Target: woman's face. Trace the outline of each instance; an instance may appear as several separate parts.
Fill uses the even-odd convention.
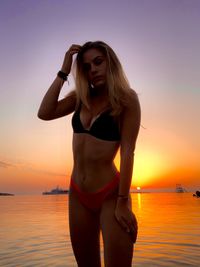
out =
[[[89,83],[94,87],[100,87],[105,86],[106,82],[107,64],[106,58],[103,53],[99,50],[95,48],[90,48],[92,49],[88,49],[83,55],[83,67],[88,79]]]

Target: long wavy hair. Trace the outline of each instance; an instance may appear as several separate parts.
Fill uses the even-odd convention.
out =
[[[75,80],[77,103],[77,107],[79,106],[80,102],[84,104],[88,109],[90,108],[88,100],[90,96],[90,90],[91,86],[88,81],[86,73],[83,66],[83,56],[86,51],[93,48],[97,49],[103,53],[106,58],[107,64],[107,79],[108,93],[110,105],[112,109],[111,115],[118,115],[122,111],[123,107],[126,103],[127,98],[130,94],[134,94],[137,98],[136,92],[131,89],[128,81],[124,72],[121,64],[116,54],[110,46],[105,43],[101,41],[97,41],[93,42],[90,41],[85,43],[81,48],[77,56],[75,63],[76,70],[75,73]]]

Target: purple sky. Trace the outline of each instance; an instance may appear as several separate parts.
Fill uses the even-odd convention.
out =
[[[153,162],[145,168],[155,169],[158,162],[163,166],[162,172],[178,168],[187,164],[192,166],[194,182],[193,186],[200,186],[200,159],[199,155],[200,147],[200,125],[199,121],[200,113],[199,105],[200,99],[200,55],[199,51],[200,43],[200,0],[177,0],[89,1],[55,1],[38,1],[34,0],[18,1],[1,0],[0,5],[0,33],[1,37],[0,48],[0,117],[1,121],[0,142],[0,190],[8,190],[10,185],[8,182],[12,175],[13,185],[16,185],[14,171],[19,178],[19,171],[32,175],[39,172],[50,172],[52,176],[69,174],[72,161],[71,150],[71,132],[70,118],[63,118],[57,121],[45,123],[37,119],[37,111],[42,98],[61,66],[65,51],[73,43],[82,44],[89,40],[102,40],[110,44],[119,56],[131,85],[139,93],[142,109],[142,124],[147,130],[141,129],[138,141],[137,151],[140,158],[136,174],[139,170],[145,152],[146,158],[158,155]],[[66,85],[61,95],[64,96],[73,86],[73,80],[71,76],[70,86]],[[44,151],[55,151],[51,154],[47,153],[48,157],[44,159]],[[66,165],[63,159],[70,163],[66,171]],[[48,167],[48,162],[52,162],[52,168]],[[27,192],[31,191],[27,184]]]

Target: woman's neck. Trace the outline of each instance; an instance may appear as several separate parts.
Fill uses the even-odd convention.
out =
[[[91,98],[95,98],[102,99],[102,98],[104,99],[108,97],[108,91],[107,87],[103,86],[105,87],[90,87],[90,96]]]

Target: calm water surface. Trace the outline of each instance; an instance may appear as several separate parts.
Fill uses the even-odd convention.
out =
[[[68,196],[44,196],[26,196],[0,197],[0,266],[21,266],[48,266],[73,267],[77,266],[72,251],[69,234],[68,217]],[[132,199],[133,209],[138,219],[139,227],[139,231],[138,240],[135,246],[133,266],[142,267],[153,267],[200,266],[200,199],[194,198],[191,193],[145,193],[141,194],[132,194]],[[103,259],[103,247],[101,238],[101,255]]]

